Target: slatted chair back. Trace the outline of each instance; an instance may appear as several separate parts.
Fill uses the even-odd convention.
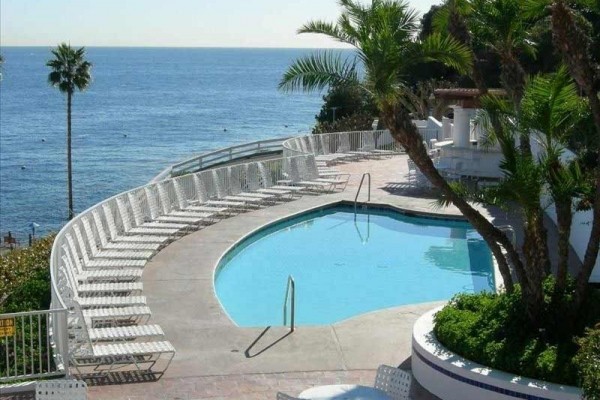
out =
[[[319,177],[319,173],[316,165],[315,156],[313,155],[309,155],[305,158],[304,162],[306,173],[306,177],[312,180],[313,179],[318,179]]]
[[[171,199],[168,192],[171,181],[163,181],[165,182],[160,182],[156,184],[156,188],[159,196],[160,204],[161,209],[163,214],[167,215],[173,211],[173,207]]]
[[[91,225],[91,223],[87,215],[82,217],[81,216],[80,220],[84,229],[84,232],[90,243],[92,245],[95,247],[98,247],[98,244],[96,240],[96,236],[93,232]],[[100,245],[103,246],[106,244],[101,242]]]
[[[87,400],[87,386],[85,382],[76,380],[51,380],[47,381],[40,381],[36,382],[35,393],[35,400]]]
[[[400,369],[385,365],[382,365],[378,368],[375,380],[374,387],[383,391],[394,400],[407,400],[409,397],[412,379],[412,375],[408,372]]]
[[[132,212],[133,216],[136,226],[140,226],[144,224],[146,219],[139,199],[144,193],[140,190],[136,191],[130,192],[127,195]]]
[[[258,162],[257,165],[262,183],[263,187],[268,188],[274,185],[273,184],[273,183],[270,171],[269,170],[265,165],[263,162]]]
[[[127,200],[125,196],[120,196],[116,198],[117,208],[119,212],[120,216],[125,232],[130,231],[133,227],[131,219],[131,215],[128,208],[127,204]]]
[[[155,185],[148,185],[144,187],[144,191],[146,196],[146,200],[148,204],[151,218],[153,220],[157,219],[161,214],[160,208],[159,207],[159,203],[156,196],[156,189]]]
[[[289,160],[289,177],[292,182],[298,182],[302,180],[301,177],[300,166],[301,160],[302,162],[302,157],[294,157]]]
[[[243,192],[242,187],[242,183],[240,175],[241,175],[241,170],[239,165],[227,167],[227,173],[230,192],[233,196],[240,193]]]
[[[88,264],[90,260],[90,254],[88,253],[86,245],[82,234],[78,224],[74,223],[72,227],[73,231],[75,235],[80,252],[84,261],[84,264]],[[91,256],[93,257],[98,250],[93,248]]]
[[[245,171],[246,183],[249,191],[258,191],[261,187],[261,179],[262,173],[260,170],[259,163],[249,163],[245,165]],[[264,185],[264,180],[263,183]]]
[[[112,240],[116,240],[118,236],[118,231],[114,218],[113,214],[112,209],[109,203],[104,203],[103,205],[102,203],[102,208],[105,218],[111,239]]]
[[[276,400],[300,400],[299,398],[291,396],[281,392],[278,392],[277,395]]]
[[[200,177],[200,173],[197,173],[193,174],[193,180],[194,186],[197,196],[198,199],[200,203],[204,203],[209,200],[208,194]]]
[[[180,209],[182,210],[188,207],[189,205],[186,195],[181,182],[177,179],[173,179],[172,181],[177,203]]]
[[[218,199],[219,198],[223,198],[227,196],[227,193],[225,189],[224,180],[224,176],[223,169],[219,168],[220,169],[215,169],[211,170],[211,174],[214,186],[216,190]]]
[[[91,213],[94,223],[98,237],[102,246],[106,246],[108,243],[108,238],[106,232],[105,232],[101,217],[98,208],[94,208]]]
[[[83,275],[84,271],[79,259],[76,253],[72,256],[72,254],[74,250],[69,250],[66,245],[63,245],[62,248],[67,258],[71,263],[71,265],[74,265],[76,270],[78,274]],[[68,244],[69,242],[69,247],[72,247],[68,240],[68,237],[67,240]]]

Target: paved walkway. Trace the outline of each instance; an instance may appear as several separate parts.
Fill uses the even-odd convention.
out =
[[[406,156],[350,163],[337,167],[352,174],[346,192],[320,196],[306,196],[298,200],[229,218],[178,240],[160,252],[146,266],[143,277],[144,291],[153,314],[151,322],[160,324],[177,350],[177,355],[162,378],[154,382],[139,383],[135,376],[122,377],[110,385],[92,386],[89,391],[90,399],[274,399],[278,390],[294,395],[311,386],[344,382],[372,385],[378,364],[388,364],[410,370],[411,331],[414,321],[423,313],[441,303],[433,303],[400,307],[367,314],[331,326],[299,327],[291,335],[286,328],[241,328],[234,325],[223,311],[214,293],[213,272],[220,257],[232,244],[260,226],[289,215],[343,200],[353,201],[362,172],[370,172],[372,176],[371,202],[389,204],[419,212],[461,215],[455,208],[432,209],[433,200],[425,192],[416,190],[406,184]],[[435,399],[415,382],[412,398],[417,399]],[[366,199],[366,190],[360,199]]]

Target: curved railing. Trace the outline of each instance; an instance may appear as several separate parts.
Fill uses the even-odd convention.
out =
[[[371,130],[367,131],[358,131],[316,134],[310,134],[303,136],[290,138],[283,142],[283,157],[286,158],[299,155],[312,154],[316,156],[340,153],[359,152],[372,152],[378,150],[400,152],[397,142],[393,138],[388,130]]]
[[[171,166],[161,173],[155,180],[160,180],[169,177],[179,176],[199,171],[234,161],[251,157],[279,153],[282,151],[282,143],[290,137],[282,137],[240,144],[197,155]]]
[[[69,372],[69,315],[67,311],[73,308],[73,300],[69,295],[68,281],[60,270],[61,261],[72,249],[67,242],[67,234],[76,237],[73,227],[76,223],[81,227],[82,218],[87,217],[96,229],[91,232],[92,242],[101,243],[97,230],[104,229],[106,236],[110,236],[107,227],[109,223],[105,216],[102,220],[94,217],[93,212],[104,215],[106,205],[110,205],[110,214],[118,232],[125,232],[126,221],[152,221],[156,216],[156,209],[177,209],[183,202],[199,201],[198,182],[202,183],[205,198],[219,198],[219,191],[228,191],[235,186],[249,187],[251,181],[269,185],[288,177],[287,169],[291,159],[295,159],[314,162],[314,155],[349,152],[347,151],[396,150],[396,144],[388,131],[361,131],[302,136],[286,139],[274,139],[235,146],[200,155],[172,166],[169,170],[172,177],[160,180],[156,179],[145,185],[118,194],[91,207],[79,214],[62,228],[56,237],[50,259],[51,287],[52,296],[51,309],[64,311],[52,319],[52,338],[54,357],[63,366],[65,373]],[[189,172],[229,161],[263,153],[271,153],[277,151],[283,151],[283,157],[208,169],[193,173]],[[163,185],[163,195],[150,200],[148,193],[156,189],[157,185]],[[232,178],[231,169],[236,167],[237,175]],[[77,247],[77,252],[81,254],[81,249]],[[117,198],[120,202],[118,208]]]

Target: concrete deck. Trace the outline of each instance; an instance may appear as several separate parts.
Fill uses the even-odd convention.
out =
[[[151,322],[160,324],[166,332],[166,338],[177,348],[177,355],[163,377],[155,382],[135,383],[89,387],[90,399],[274,399],[278,390],[294,395],[313,385],[337,383],[359,383],[372,385],[378,364],[387,364],[410,369],[411,334],[413,322],[424,312],[441,303],[432,303],[400,307],[367,314],[331,326],[299,327],[292,335],[284,328],[241,328],[234,325],[223,311],[214,293],[213,272],[220,257],[232,244],[259,227],[289,215],[343,200],[353,201],[362,172],[370,172],[373,180],[371,202],[390,204],[409,210],[448,215],[461,215],[453,206],[442,210],[432,208],[433,199],[424,192],[408,187],[406,155],[386,159],[363,161],[341,165],[337,168],[352,174],[346,192],[319,196],[305,196],[301,199],[229,218],[176,241],[157,254],[146,266],[143,277],[144,291],[153,314]],[[435,399],[415,383],[412,395],[414,399]],[[360,200],[366,200],[366,189]]]

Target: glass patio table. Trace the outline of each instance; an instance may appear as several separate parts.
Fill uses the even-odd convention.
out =
[[[330,385],[313,387],[302,392],[299,397],[300,399],[323,400],[392,400],[384,391],[371,387],[357,385],[343,384],[341,385]]]

